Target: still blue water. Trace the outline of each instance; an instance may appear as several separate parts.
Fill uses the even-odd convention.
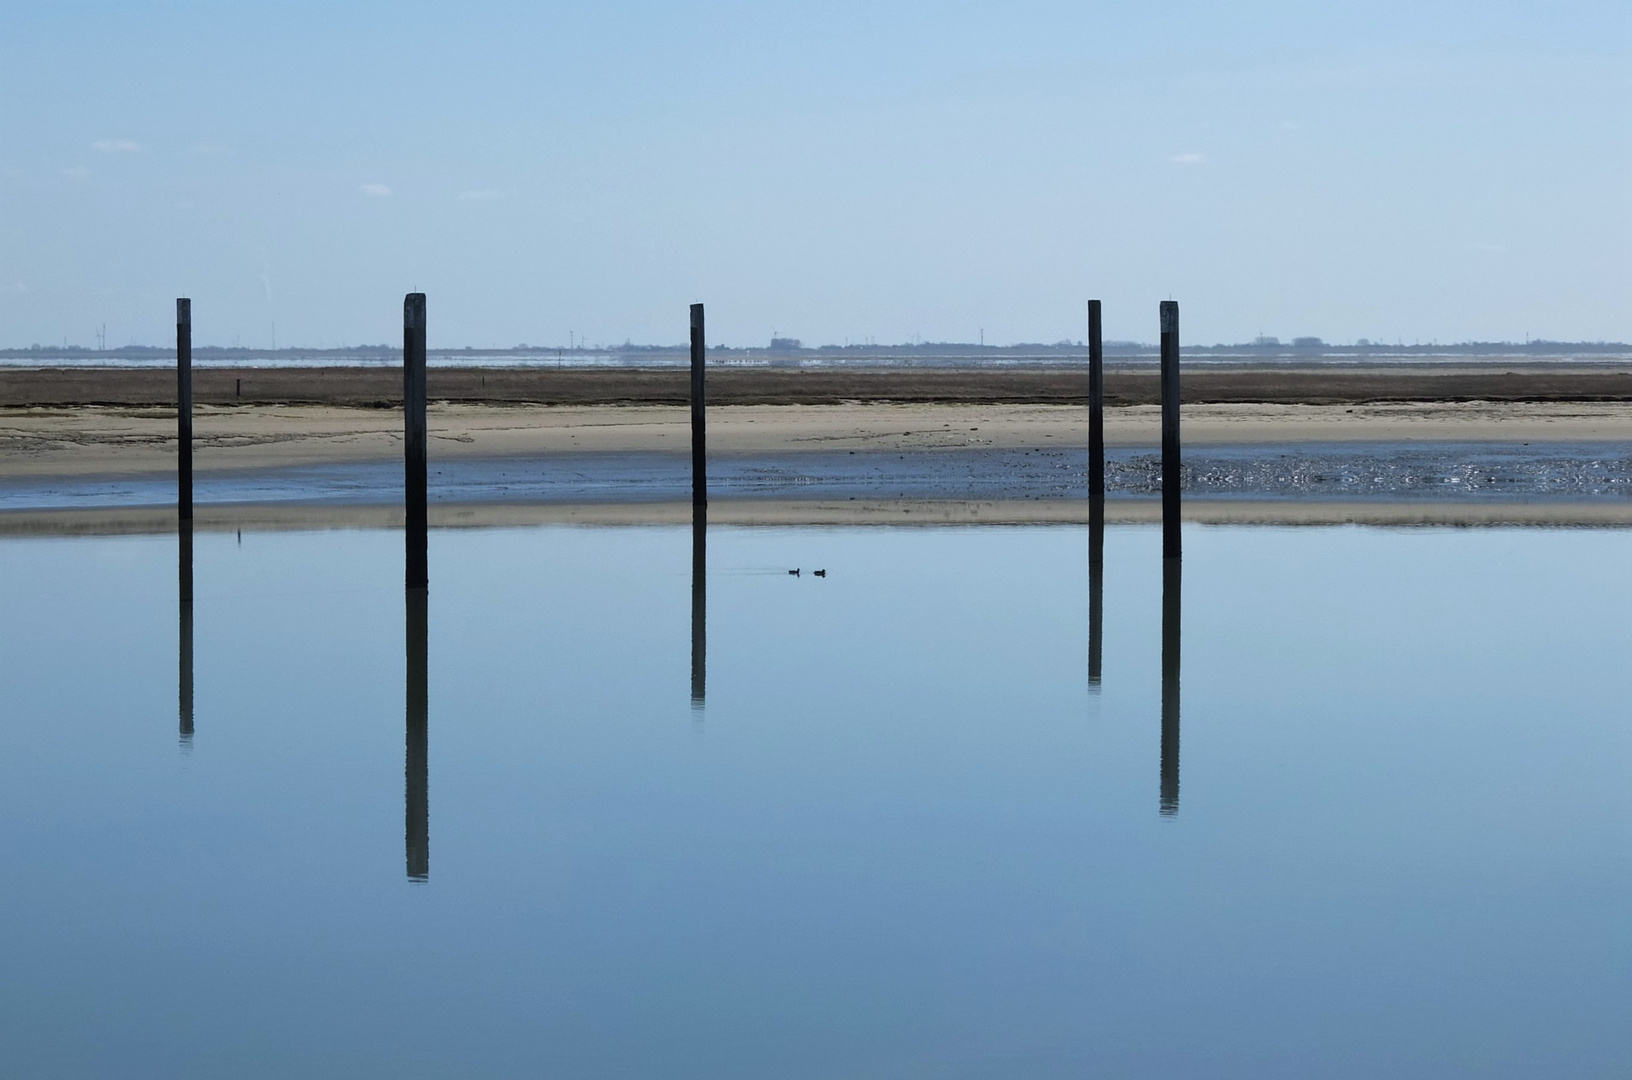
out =
[[[201,534],[196,539],[192,735],[181,739],[176,543],[172,536],[0,541],[0,1075],[26,1077],[1399,1077],[1613,1077],[1632,1070],[1632,537],[1619,531],[1192,528],[1169,632],[1183,656],[1164,760],[1162,567],[1156,530],[1112,527],[1105,544],[1102,682],[1090,688],[1088,533],[1083,528],[716,528],[709,533],[705,701],[693,704],[691,530],[560,528],[432,533],[423,798],[404,736],[411,695],[400,532]]]

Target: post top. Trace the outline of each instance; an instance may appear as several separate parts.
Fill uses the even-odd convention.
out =
[[[1177,333],[1179,320],[1178,302],[1169,300],[1160,302],[1160,332],[1165,333]]]
[[[405,295],[404,308],[404,329],[419,329],[424,327],[426,307],[426,297],[424,293],[410,293]]]
[[[178,325],[190,325],[190,298],[177,298],[176,303],[176,313]]]

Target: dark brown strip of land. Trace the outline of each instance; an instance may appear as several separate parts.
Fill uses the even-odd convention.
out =
[[[1349,404],[1381,402],[1557,402],[1632,401],[1632,372],[1587,370],[1547,371],[1459,370],[1442,373],[1413,370],[1192,370],[1184,374],[1183,399],[1188,403]],[[901,371],[818,369],[726,369],[709,372],[708,395],[713,404],[836,404],[844,402],[1086,404],[1086,370]],[[441,401],[577,405],[610,404],[683,404],[689,400],[686,370],[442,368],[429,371],[429,397]],[[330,367],[326,368],[197,369],[194,373],[194,401],[212,405],[288,403],[389,407],[401,403],[401,371],[395,368]],[[176,402],[175,373],[166,369],[0,369],[0,406],[165,406]],[[1158,403],[1158,376],[1153,372],[1106,372],[1106,403],[1114,406]]]

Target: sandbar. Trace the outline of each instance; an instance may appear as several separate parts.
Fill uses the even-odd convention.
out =
[[[1632,402],[1496,402],[1474,401],[1330,405],[1226,403],[1186,405],[1182,429],[1186,446],[1364,442],[1632,442]],[[1087,411],[1075,405],[875,403],[833,405],[722,405],[709,409],[710,452],[743,454],[851,451],[873,453],[951,449],[1055,449],[1086,446]],[[545,405],[434,403],[429,410],[432,458],[552,456],[585,452],[688,452],[689,411],[664,405],[549,406]],[[324,405],[198,406],[195,415],[195,466],[200,472],[385,461],[400,458],[402,417],[398,410]],[[174,409],[113,406],[0,408],[0,478],[161,474],[174,469],[176,444]],[[1106,439],[1110,446],[1155,446],[1160,442],[1159,411],[1156,406],[1124,406],[1106,411]]]

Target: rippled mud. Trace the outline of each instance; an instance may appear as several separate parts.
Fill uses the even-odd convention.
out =
[[[1463,497],[1541,499],[1622,499],[1632,495],[1632,447],[1621,444],[1490,445],[1476,444],[1337,444],[1313,446],[1208,448],[1184,454],[1183,487],[1186,492],[1209,497],[1352,499],[1442,499]],[[1107,462],[1107,485],[1114,494],[1153,495],[1161,490],[1160,456],[1149,452],[1112,456]]]

